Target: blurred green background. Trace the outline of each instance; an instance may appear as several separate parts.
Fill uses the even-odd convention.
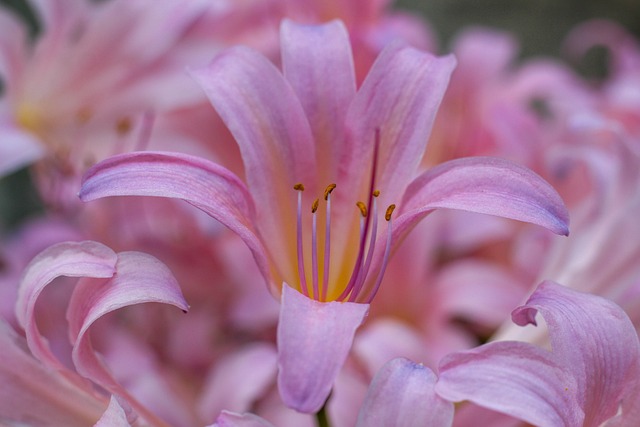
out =
[[[399,0],[394,4],[399,8],[415,11],[420,14],[429,22],[439,39],[442,49],[445,53],[452,37],[463,28],[472,25],[483,25],[512,32],[520,41],[521,51],[524,57],[543,55],[560,56],[560,46],[563,39],[574,25],[592,18],[606,18],[615,20],[640,37],[640,0]],[[11,227],[39,209],[38,197],[28,184],[29,177],[27,171],[21,171],[10,176],[0,179],[0,231]],[[24,0],[0,0],[0,5],[10,7],[23,16],[34,34],[36,28],[35,21]],[[586,63],[584,72],[596,75],[603,73],[604,55],[593,57]],[[3,90],[0,82],[0,95]]]
[[[605,18],[615,20],[636,34],[640,36],[640,0],[400,0],[395,3],[400,7],[420,12],[430,23],[446,47],[451,37],[462,28],[471,25],[485,25],[512,32],[520,40],[524,56],[541,55],[558,55],[560,43],[573,26],[592,18]]]

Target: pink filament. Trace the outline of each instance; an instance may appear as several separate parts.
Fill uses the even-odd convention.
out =
[[[375,283],[369,296],[365,299],[366,303],[371,303],[378,291],[386,270],[388,263],[390,255],[391,244],[392,240],[392,221],[390,218],[388,222],[387,233],[387,240],[385,248],[382,264]]]
[[[317,236],[317,212],[313,210],[312,217],[312,269],[313,291],[313,299],[317,300],[319,299],[318,278],[318,271]]]
[[[306,281],[303,253],[302,228],[302,191],[298,189],[298,197],[297,220],[297,246],[298,268],[298,272],[300,279],[300,284],[301,290],[304,295],[308,297],[309,296]]]
[[[371,213],[369,214],[373,216],[373,222],[369,231],[370,237],[369,247],[367,252],[366,259],[364,262],[364,267],[361,268],[357,276],[357,280],[354,286],[353,291],[350,296],[349,301],[354,302],[361,291],[371,265],[376,241],[377,229],[377,198],[373,197],[373,208]]]
[[[330,223],[331,215],[330,217],[331,205],[331,196],[330,192],[327,196],[326,215],[325,234],[324,265],[323,276],[322,297],[321,301],[326,301],[327,294],[328,288],[329,272],[330,264]]]

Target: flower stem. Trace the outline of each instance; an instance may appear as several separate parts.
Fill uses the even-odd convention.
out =
[[[331,427],[327,414],[327,411],[326,411],[328,399],[322,407],[316,414],[317,426],[320,427]]]

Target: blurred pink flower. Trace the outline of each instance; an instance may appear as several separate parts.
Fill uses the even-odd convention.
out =
[[[440,362],[436,391],[440,396],[455,402],[467,400],[486,408],[512,416],[534,425],[569,425],[573,426],[632,425],[640,414],[640,344],[633,325],[620,307],[604,298],[572,290],[552,282],[543,282],[524,305],[512,313],[513,321],[520,326],[537,325],[536,314],[540,312],[546,322],[551,342],[551,351],[524,342],[504,341],[487,344],[474,349],[449,355]]]
[[[92,382],[119,399],[138,415],[154,425],[167,425],[135,398],[111,373],[94,349],[89,331],[99,319],[120,308],[147,302],[159,302],[176,306],[186,312],[188,307],[181,294],[178,284],[165,266],[155,258],[138,252],[122,252],[117,254],[104,245],[92,241],[60,243],[52,246],[37,255],[26,268],[20,285],[16,307],[16,317],[26,336],[26,344],[32,356],[25,353],[13,331],[2,322],[1,339],[10,345],[2,346],[3,357],[13,361],[20,366],[36,366],[35,371],[24,369],[13,373],[4,370],[0,373],[4,384],[14,385],[6,389],[16,393],[2,397],[0,413],[12,420],[27,422],[37,420],[38,425],[55,425],[58,420],[67,420],[64,425],[87,425],[90,418],[106,408],[106,397],[94,389]],[[68,323],[68,335],[72,346],[71,357],[72,369],[56,353],[40,330],[35,318],[36,304],[40,295],[56,279],[62,276],[80,278],[74,289],[66,313]],[[61,396],[51,388],[55,383],[64,385]],[[26,406],[31,398],[41,402],[37,405]],[[45,368],[40,367],[33,358],[37,359]],[[42,382],[48,377],[53,383]],[[130,358],[133,353],[125,352]],[[115,410],[111,405],[109,411]]]

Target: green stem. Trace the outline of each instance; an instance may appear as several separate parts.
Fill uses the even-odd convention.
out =
[[[326,409],[328,400],[316,414],[316,418],[318,427],[331,427],[331,425],[329,421]]]

